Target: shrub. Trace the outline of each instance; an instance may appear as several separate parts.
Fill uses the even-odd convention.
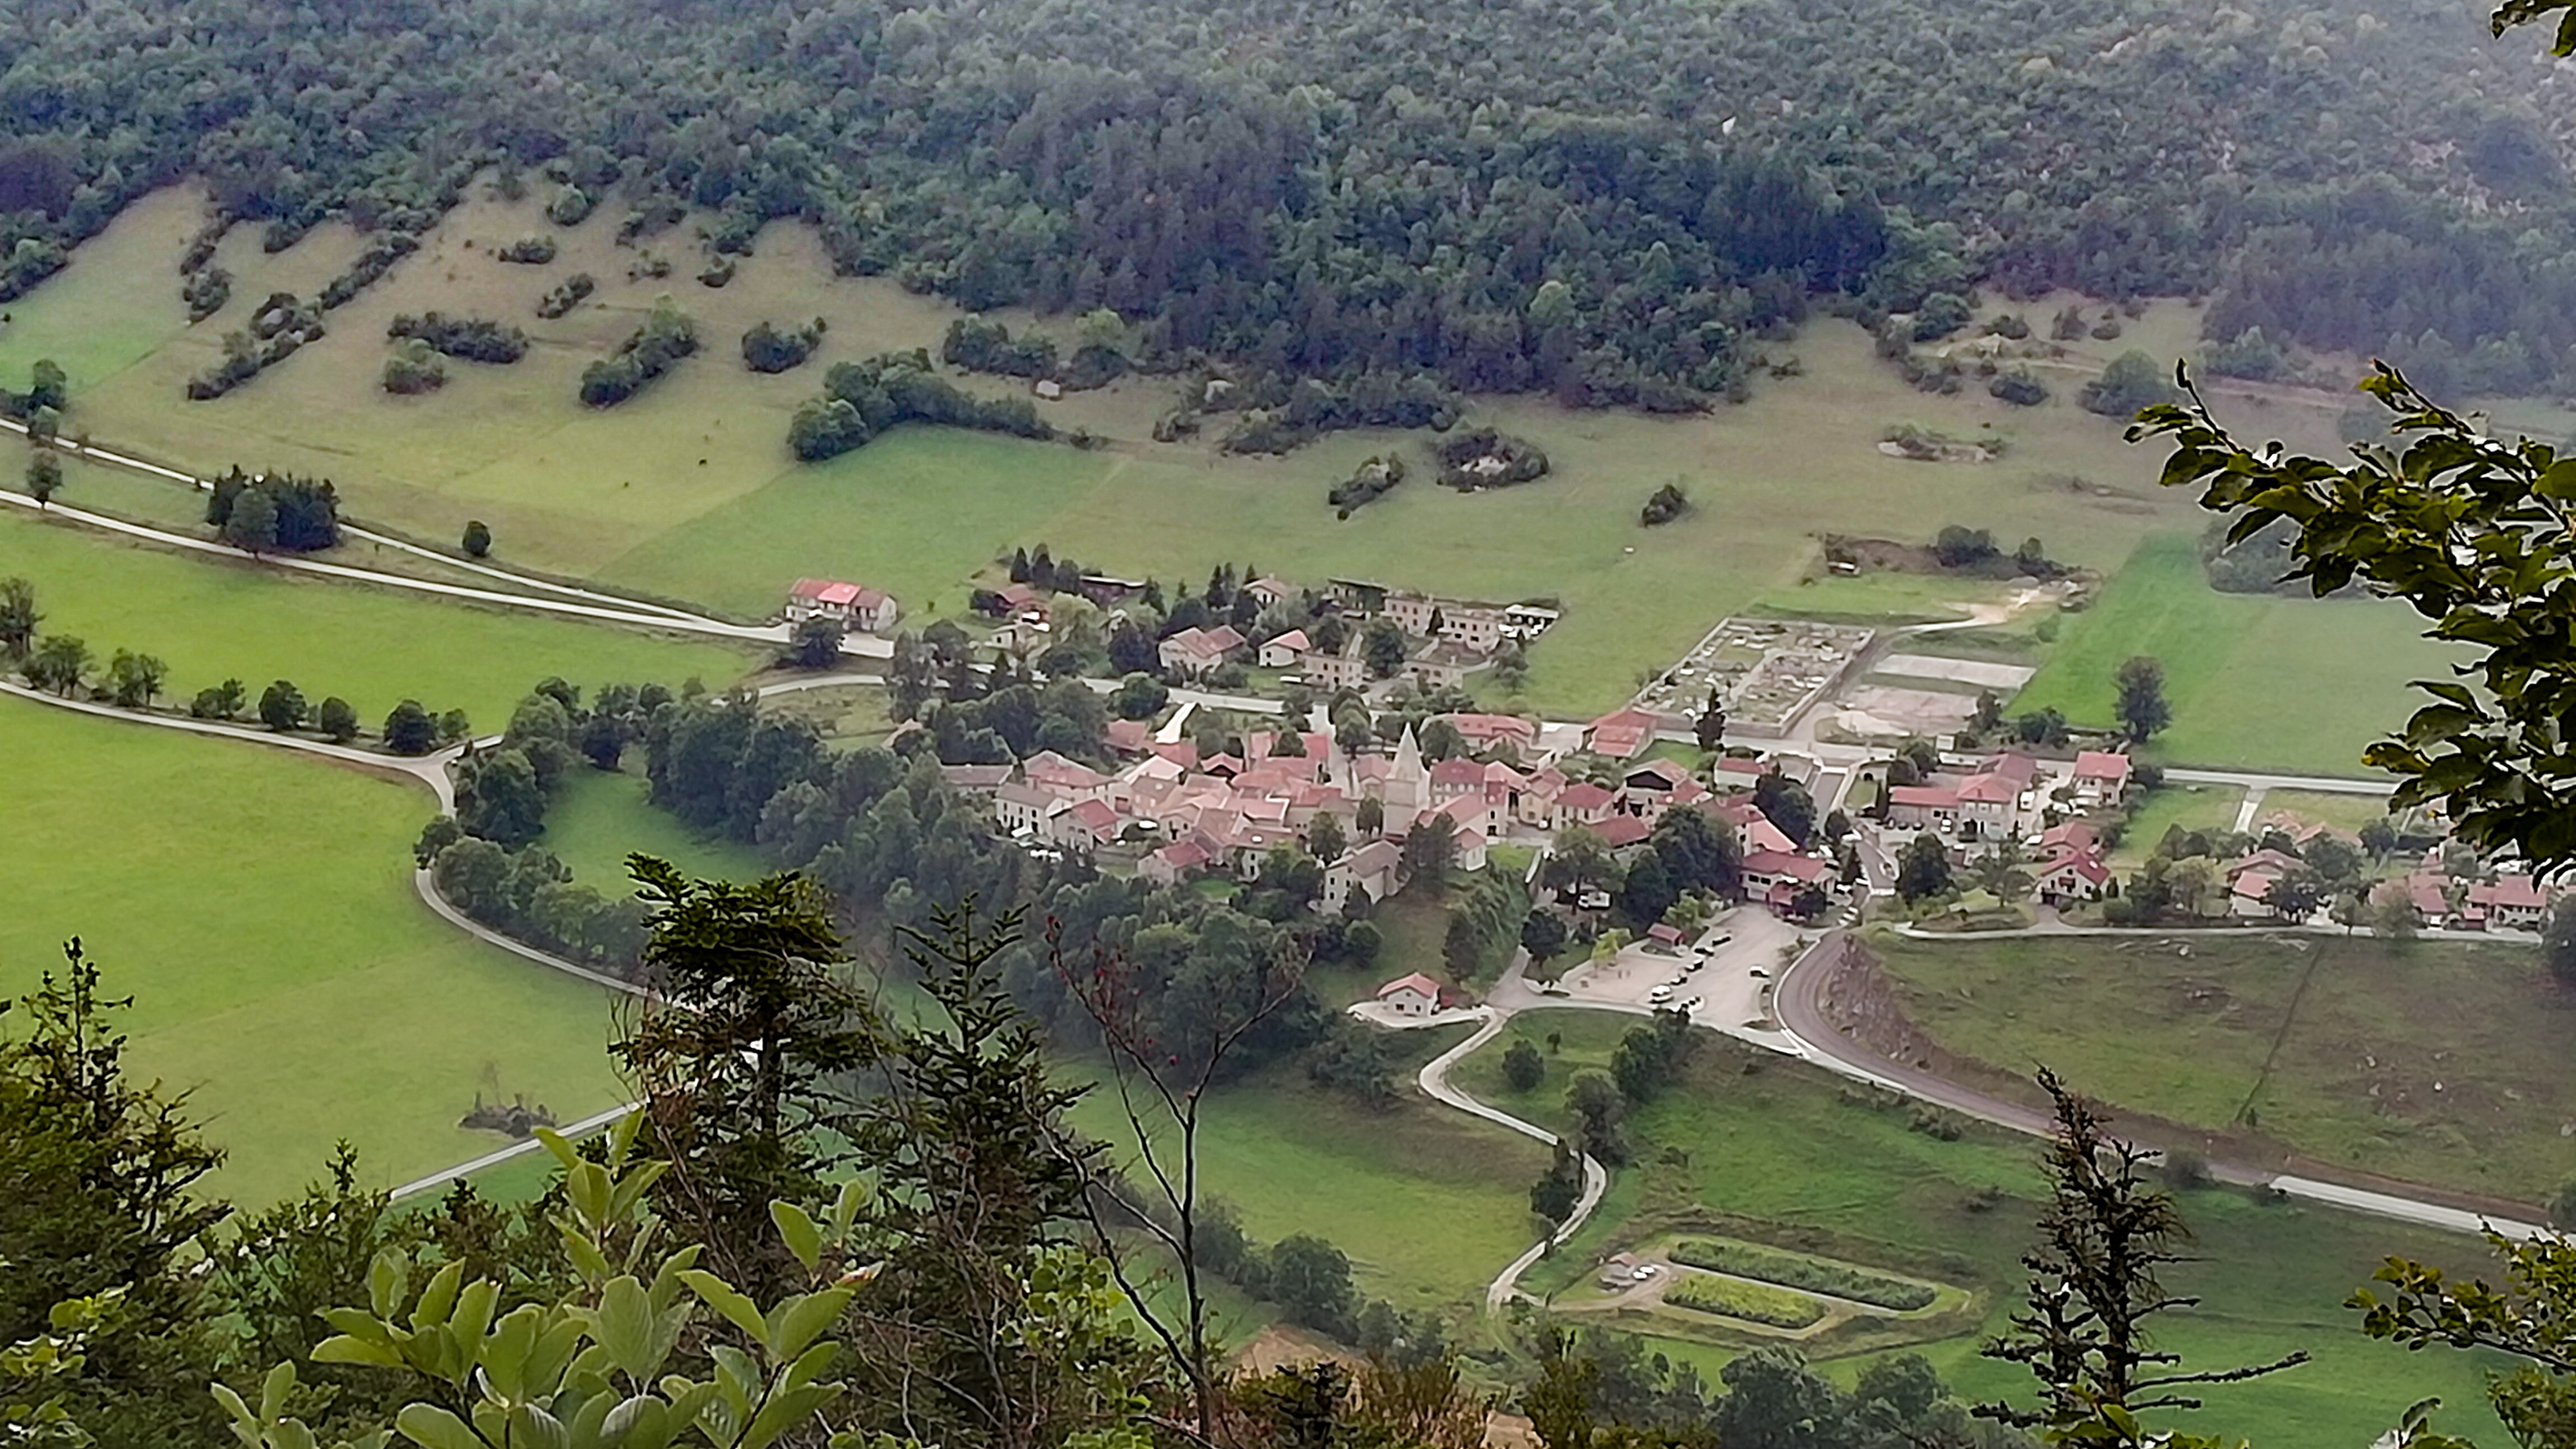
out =
[[[1841,1264],[1828,1263],[1745,1244],[1689,1238],[1675,1245],[1669,1254],[1676,1263],[1828,1295],[1899,1312],[1926,1308],[1938,1298],[1933,1288]]]
[[[2050,391],[2025,368],[1997,375],[1988,385],[1990,395],[2009,404],[2017,406],[2035,406],[2048,402]]]
[[[626,400],[698,348],[697,332],[691,319],[666,298],[659,300],[649,317],[621,346],[615,356],[591,363],[582,374],[580,400],[592,407],[608,407]]]
[[[566,315],[596,289],[595,279],[589,273],[577,273],[550,290],[537,304],[536,313],[541,319],[557,319]]]
[[[552,262],[557,254],[557,244],[552,238],[541,236],[521,238],[498,250],[496,254],[502,262],[530,265],[540,265]]]
[[[804,326],[782,330],[765,320],[754,325],[741,339],[741,352],[747,367],[755,372],[773,374],[789,370],[804,363],[817,347],[827,327],[826,320],[819,317]]]
[[[1435,452],[1442,467],[1442,483],[1465,491],[1516,484],[1538,478],[1549,471],[1549,458],[1533,443],[1488,428],[1470,430],[1443,441]]]
[[[1351,477],[1335,484],[1328,494],[1328,503],[1336,508],[1338,517],[1347,519],[1351,513],[1391,491],[1405,480],[1406,469],[1402,458],[1390,455],[1371,457],[1363,462]]]
[[[425,315],[398,314],[388,326],[388,338],[416,340],[444,355],[474,361],[507,365],[521,360],[529,343],[524,330],[487,319],[452,317],[433,310]]]
[[[404,342],[383,365],[382,386],[386,392],[401,395],[416,395],[436,390],[447,381],[443,363],[427,342],[414,339]]]
[[[1692,1311],[1740,1319],[1748,1322],[1790,1329],[1809,1327],[1825,1317],[1824,1305],[1802,1294],[1759,1284],[1690,1275],[1666,1290],[1663,1301]]]
[[[1640,523],[1647,527],[1659,526],[1679,518],[1689,507],[1687,495],[1677,483],[1666,483],[1653,493],[1640,511]]]

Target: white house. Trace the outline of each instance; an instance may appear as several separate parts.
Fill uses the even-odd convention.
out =
[[[1320,906],[1329,913],[1342,910],[1355,890],[1365,892],[1371,901],[1383,901],[1395,892],[1400,850],[1394,843],[1380,840],[1348,852],[1327,866]]]
[[[791,591],[785,612],[791,624],[818,616],[832,619],[849,629],[881,633],[892,628],[898,616],[895,599],[881,591],[846,582],[808,578],[799,580]]]
[[[1408,1017],[1425,1017],[1439,1010],[1441,990],[1437,982],[1418,972],[1385,984],[1376,994],[1376,1000],[1391,1014]]]
[[[1291,630],[1263,642],[1259,648],[1259,664],[1265,668],[1284,668],[1295,664],[1301,655],[1312,647],[1308,635],[1302,630]]]

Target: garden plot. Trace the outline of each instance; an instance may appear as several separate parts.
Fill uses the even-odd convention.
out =
[[[2033,667],[1995,661],[1900,653],[1884,657],[1871,672],[1871,680],[1890,679],[1938,681],[2006,693],[2019,689],[2037,670]]]

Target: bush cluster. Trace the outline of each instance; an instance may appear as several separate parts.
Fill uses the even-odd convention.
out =
[[[1753,1283],[1697,1276],[1686,1276],[1665,1290],[1663,1302],[1694,1311],[1729,1317],[1754,1323],[1790,1329],[1806,1328],[1823,1319],[1826,1310],[1821,1303],[1800,1293]]]
[[[417,339],[445,356],[494,364],[513,364],[524,356],[530,341],[522,329],[487,319],[448,316],[435,310],[422,315],[400,314],[387,327],[391,339]]]
[[[581,376],[580,399],[591,407],[609,407],[625,401],[699,348],[695,324],[667,298],[660,299],[648,319],[631,334],[614,356],[591,363]]]

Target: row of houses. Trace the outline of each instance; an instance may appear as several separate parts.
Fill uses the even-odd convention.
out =
[[[2084,750],[2071,762],[2047,761],[2018,751],[2003,751],[1960,770],[1943,769],[1914,784],[1888,787],[1885,823],[1897,829],[1929,831],[1963,841],[2021,839],[2041,829],[2051,807],[2075,814],[2118,807],[2132,780],[2132,761],[2123,753]]]
[[[2394,895],[2409,902],[2424,925],[2435,929],[2539,931],[2561,891],[2548,888],[2531,876],[2517,873],[2500,874],[2493,880],[2463,882],[2429,867],[2380,884],[2374,893],[2374,900]]]

